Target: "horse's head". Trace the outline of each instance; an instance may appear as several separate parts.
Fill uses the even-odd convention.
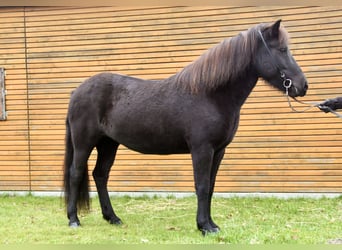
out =
[[[288,48],[288,35],[284,28],[280,26],[281,19],[271,25],[266,26],[263,28],[258,30],[259,43],[254,63],[260,77],[261,77],[273,86],[282,91],[285,92],[287,91],[289,96],[293,97],[305,95],[308,88],[307,81],[301,69],[293,57]]]

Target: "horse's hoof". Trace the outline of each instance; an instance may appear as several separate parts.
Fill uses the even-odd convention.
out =
[[[122,225],[123,223],[120,218],[119,218],[116,216],[112,217],[106,216],[104,214],[103,219],[104,219],[110,223],[110,224],[117,225]]]
[[[120,220],[122,219],[116,218],[112,218],[114,219],[110,219],[109,222],[110,224],[117,225],[121,225],[124,223]]]
[[[69,222],[69,227],[72,228],[78,228],[80,225],[80,223],[78,222]]]
[[[214,227],[206,229],[203,228],[199,230],[201,231],[203,236],[206,236],[207,235],[219,233],[220,231],[219,227]]]

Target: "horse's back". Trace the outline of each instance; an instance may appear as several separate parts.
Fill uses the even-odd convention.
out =
[[[128,85],[137,82],[144,82],[144,80],[137,78],[132,77],[125,75],[111,73],[103,72],[105,73],[100,73],[88,78],[77,88],[73,91],[72,96],[77,96],[76,98],[80,98],[79,95],[82,98],[93,98],[97,99],[99,98],[103,98],[103,95],[110,96],[115,87],[116,90],[128,87]]]

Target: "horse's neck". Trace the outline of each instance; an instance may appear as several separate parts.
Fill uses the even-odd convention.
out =
[[[249,74],[233,82],[227,84],[219,88],[211,94],[212,98],[216,101],[218,105],[222,106],[224,108],[230,107],[237,108],[241,108],[255,86],[258,79],[257,75]]]

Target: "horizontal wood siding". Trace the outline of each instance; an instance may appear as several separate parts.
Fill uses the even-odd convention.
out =
[[[5,88],[7,91],[6,100],[7,120],[0,121],[0,190],[13,191],[23,191],[30,190],[29,157],[29,145],[27,99],[27,90],[25,60],[25,44],[24,21],[24,15],[23,8],[0,8],[0,67],[5,68],[6,75],[5,80]]]
[[[8,121],[0,122],[1,133],[8,139],[1,141],[0,153],[12,155],[10,160],[0,160],[0,166],[8,166],[1,170],[0,177],[19,184],[29,182],[32,191],[61,191],[64,148],[65,119],[70,92],[87,78],[99,72],[108,71],[149,79],[162,79],[174,74],[224,38],[234,36],[259,22],[270,22],[281,18],[291,37],[291,50],[307,77],[310,85],[305,101],[317,101],[342,95],[342,7],[300,7],[278,6],[274,7],[165,7],[131,8],[104,7],[98,8],[26,8],[24,12],[17,9],[10,13],[5,9],[0,10],[0,17],[15,14],[14,21],[6,21],[7,29],[13,37],[0,40],[8,56],[0,55],[7,68],[13,67],[13,74],[7,76],[7,88],[13,91],[8,97]],[[216,192],[342,192],[342,120],[314,109],[304,114],[291,113],[284,95],[260,81],[243,107],[239,129],[233,143],[228,147],[217,178]],[[111,173],[109,185],[109,191],[194,191],[190,155],[174,155],[166,156],[138,154],[120,146],[117,159]],[[24,36],[26,41],[28,93],[26,93]],[[96,155],[94,151],[88,165],[90,175],[95,163]],[[10,166],[16,171],[15,178],[8,174]],[[30,173],[23,176],[20,171],[29,169]],[[26,22],[26,33],[24,33],[24,13]],[[0,183],[0,189],[8,188]],[[18,144],[5,145],[13,141]],[[96,190],[92,181],[92,190]]]

